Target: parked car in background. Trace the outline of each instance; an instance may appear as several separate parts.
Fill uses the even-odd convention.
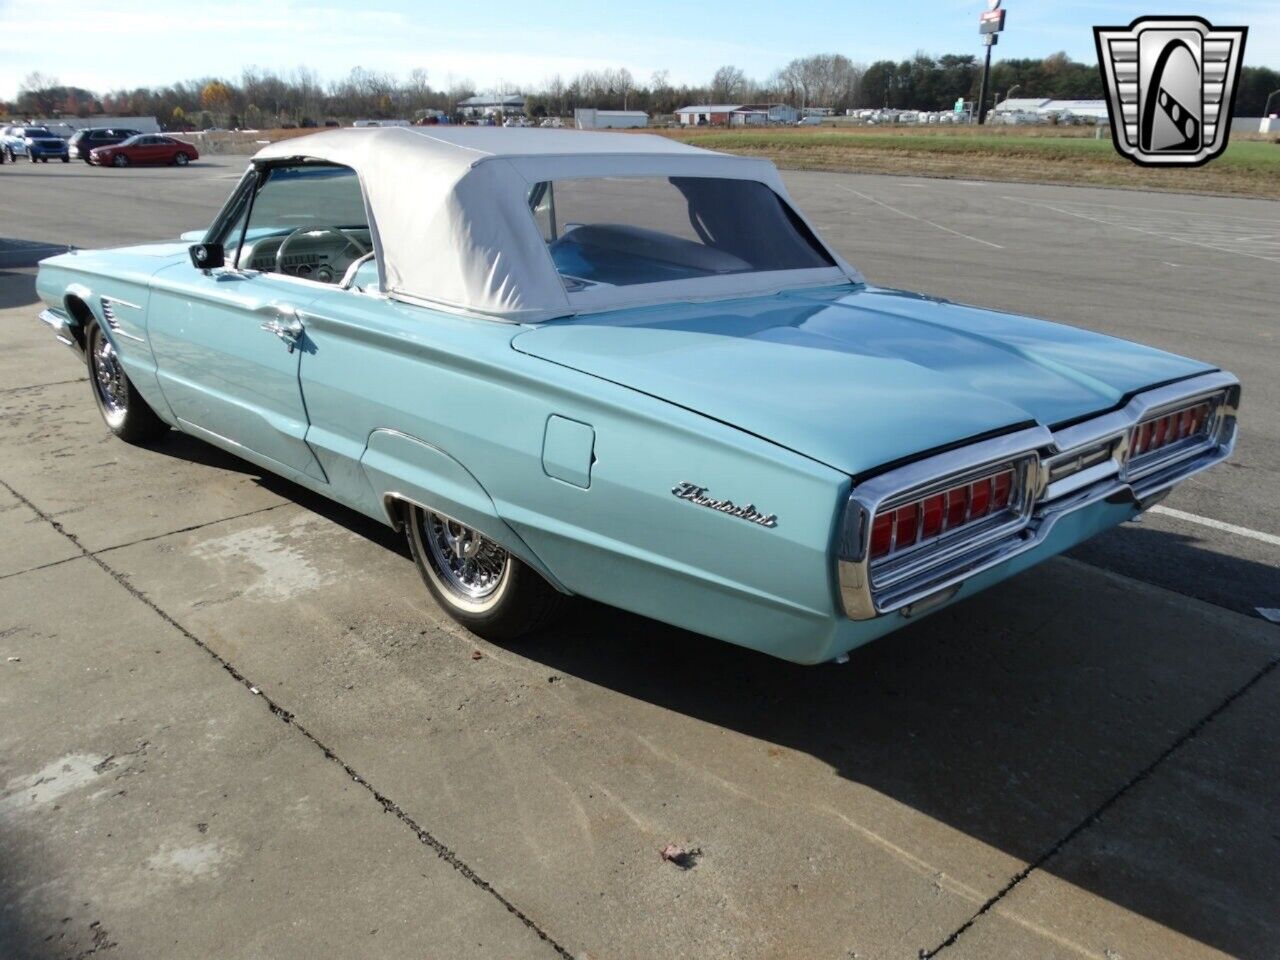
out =
[[[869,285],[795,207],[769,161],[719,154],[654,136],[470,127],[332,130],[275,143],[261,150],[200,242],[77,251],[42,260],[36,282],[44,323],[87,364],[89,388],[109,430],[128,442],[157,441],[176,428],[403,532],[427,587],[443,609],[476,634],[510,640],[542,625],[566,595],[578,595],[805,664],[826,661],[985,589],[1143,512],[1182,481],[1227,459],[1235,443],[1239,381],[1211,364],[1081,329]]]
[[[68,141],[69,158],[82,160],[86,163],[90,163],[90,154],[93,149],[116,145],[132,137],[140,135],[140,131],[124,128],[84,128],[75,132]]]
[[[116,145],[92,149],[90,153],[90,162],[102,166],[125,167],[132,165],[184,165],[200,157],[195,145],[163,134],[141,134],[125,140]]]
[[[26,156],[33,162],[47,162],[49,158],[59,159],[67,163],[69,159],[67,142],[46,127],[40,126],[13,125],[5,128],[0,137],[0,143],[8,160],[12,162],[19,156]]]

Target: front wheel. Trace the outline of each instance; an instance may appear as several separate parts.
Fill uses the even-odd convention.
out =
[[[64,156],[60,158],[63,163],[65,164],[70,162],[70,158],[68,156]]]
[[[189,161],[188,155],[182,152],[179,152],[174,155],[173,161],[175,165],[182,166],[186,166]]]
[[[472,632],[487,639],[499,641],[514,640],[547,624],[558,611],[564,598],[535,571],[491,539],[453,519],[411,504],[406,511],[406,530],[409,547],[422,578],[434,598],[454,620]]]
[[[102,332],[95,320],[88,325],[86,333],[86,358],[90,382],[99,411],[110,430],[117,436],[128,442],[137,444],[153,440],[167,433],[169,427],[156,415],[129,380],[111,343]]]
[[[116,168],[123,168],[128,166],[130,162],[128,158],[122,154],[114,157],[112,163]]]

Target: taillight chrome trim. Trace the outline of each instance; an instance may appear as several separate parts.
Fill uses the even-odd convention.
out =
[[[1174,463],[1191,457],[1218,444],[1228,416],[1234,421],[1235,410],[1229,399],[1229,391],[1225,389],[1171,403],[1148,411],[1130,428],[1125,437],[1122,475],[1127,479],[1135,479],[1152,474]],[[1203,405],[1207,404],[1209,409],[1202,427],[1194,434],[1157,449],[1133,453],[1134,437],[1145,424],[1159,422],[1174,413]]]
[[[869,569],[873,589],[882,590],[915,576],[923,570],[945,563],[951,558],[991,540],[999,539],[1017,531],[1029,521],[1039,479],[1039,461],[1033,450],[1027,454],[985,466],[936,482],[922,489],[911,491],[882,503],[870,517],[873,525],[878,515],[930,497],[940,492],[1010,471],[1015,475],[1008,505],[975,520],[967,520],[961,525],[925,539],[922,534],[923,510],[914,543],[883,557],[869,556]]]
[[[878,607],[877,598],[894,585],[946,564],[991,542],[1014,534],[1029,521],[1039,476],[1039,450],[1051,444],[1053,434],[1045,427],[1033,427],[959,448],[889,471],[856,486],[851,492],[841,525],[838,547],[841,594],[847,615],[854,619],[869,619],[887,611]],[[870,556],[871,529],[877,512],[902,505],[1011,466],[1019,471],[1020,487],[1016,511],[1007,520],[989,525],[979,523],[926,543],[942,549],[920,551],[915,545],[898,557],[888,557],[888,563],[873,563]]]
[[[1136,395],[1121,409],[1053,432],[1043,426],[1025,429],[902,466],[857,485],[850,493],[837,536],[837,576],[840,598],[847,617],[861,621],[904,609],[1041,544],[1059,518],[1100,500],[1119,497],[1144,508],[1184,479],[1228,458],[1234,449],[1240,388],[1236,377],[1216,371]],[[1025,465],[1018,513],[995,525],[976,524],[947,543],[945,534],[880,562],[870,559],[871,527],[878,512],[906,504],[1014,463]],[[1133,427],[1203,401],[1213,401],[1213,422],[1201,442],[1162,448],[1160,458],[1129,460]]]

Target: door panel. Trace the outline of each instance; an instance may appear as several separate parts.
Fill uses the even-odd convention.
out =
[[[176,264],[155,275],[148,317],[148,329],[163,392],[178,419],[286,467],[327,483],[326,475],[305,439],[308,423],[298,378],[300,358],[309,345],[304,333],[292,351],[286,338],[263,327],[289,319],[289,312],[306,306],[316,294],[305,285],[264,274],[241,277],[229,274],[207,276],[187,264]]]

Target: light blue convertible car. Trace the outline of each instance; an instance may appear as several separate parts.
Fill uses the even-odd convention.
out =
[[[87,362],[94,396],[109,428],[125,440],[148,443],[177,428],[404,531],[427,586],[441,606],[471,631],[502,640],[542,625],[566,596],[580,595],[801,663],[823,662],[995,583],[1140,513],[1185,478],[1227,458],[1235,443],[1239,381],[1210,365],[1082,330],[867,285],[792,204],[773,165],[648,136],[489,128],[331,130],[274,144],[258,154],[211,228],[181,242],[65,254],[42,262],[37,281],[46,323]]]

